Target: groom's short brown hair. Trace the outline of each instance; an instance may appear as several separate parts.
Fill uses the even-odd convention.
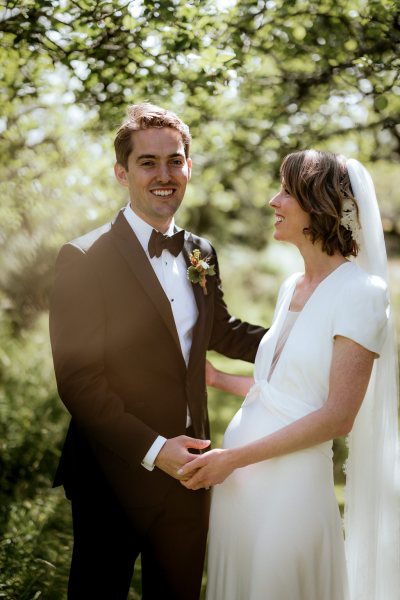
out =
[[[128,167],[128,158],[133,148],[132,133],[144,129],[169,127],[175,129],[181,134],[186,158],[189,156],[191,137],[188,126],[173,112],[147,102],[129,106],[127,110],[127,118],[118,129],[114,143],[116,158],[117,162],[127,169]]]

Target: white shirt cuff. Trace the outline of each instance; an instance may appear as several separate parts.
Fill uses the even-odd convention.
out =
[[[143,459],[141,465],[146,469],[150,471],[154,470],[154,464],[157,457],[160,451],[164,445],[167,439],[162,436],[158,436]]]

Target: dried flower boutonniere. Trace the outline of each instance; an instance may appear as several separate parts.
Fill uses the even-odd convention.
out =
[[[214,265],[209,265],[210,256],[202,259],[200,249],[195,249],[190,255],[190,259],[191,265],[187,271],[187,276],[189,280],[192,284],[198,283],[202,288],[205,295],[207,295],[206,278],[208,276],[212,276],[216,275],[215,269]]]

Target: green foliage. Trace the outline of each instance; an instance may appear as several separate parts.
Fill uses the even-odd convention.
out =
[[[46,312],[56,254],[62,243],[112,218],[128,198],[112,177],[112,138],[128,104],[148,100],[176,111],[192,128],[193,177],[178,217],[179,224],[209,237],[217,247],[224,286],[232,312],[253,322],[270,324],[278,285],[288,261],[285,248],[266,247],[272,235],[267,203],[277,186],[281,156],[292,150],[313,146],[355,156],[370,163],[383,211],[389,251],[394,257],[400,254],[400,203],[397,191],[397,164],[400,154],[400,4],[393,0],[273,0],[134,0],[2,0],[0,11],[0,90],[2,113],[0,120],[0,308],[0,597],[11,600],[64,599],[72,543],[69,507],[59,490],[49,491],[68,418],[56,394],[47,333]],[[226,424],[242,400],[213,391],[209,394],[214,443],[219,445]],[[397,308],[399,304],[399,267],[397,258],[391,262]],[[336,442],[336,478],[340,482],[340,466],[346,453],[342,442]],[[248,373],[249,366],[228,364],[217,358],[217,366]]]
[[[66,423],[66,415],[56,394],[47,333],[47,318],[41,319],[33,330],[16,339],[10,336],[10,323],[4,315],[0,323],[0,438],[1,442],[0,465],[0,568],[0,596],[12,600],[32,600],[43,587],[51,588],[55,574],[58,557],[65,550],[66,535],[60,528],[60,518],[65,520],[65,515],[58,510],[61,494],[50,494],[50,488]],[[55,600],[61,596],[56,593],[51,597]],[[62,580],[62,574],[57,576]]]
[[[65,67],[69,74],[69,102],[77,101],[93,108],[98,114],[98,127],[107,127],[118,122],[127,103],[150,98],[182,110],[197,137],[207,124],[220,124],[222,132],[228,122],[228,137],[240,172],[247,164],[262,161],[267,150],[276,170],[282,154],[293,148],[322,142],[337,134],[347,137],[354,126],[367,133],[370,143],[378,142],[376,151],[382,156],[395,158],[399,152],[399,43],[399,4],[393,1],[323,0],[317,3],[306,0],[283,1],[243,0],[224,10],[222,2],[207,0],[184,2],[178,0],[122,2],[86,0],[26,1],[22,2],[7,1],[0,27],[4,53],[12,56],[4,75],[5,96],[11,98],[41,97],[46,79],[43,74]],[[383,129],[390,134],[390,146],[379,143],[375,135]]]
[[[32,104],[26,113],[17,114],[18,106],[14,106],[14,121],[0,139],[0,150],[4,159],[0,167],[0,192],[2,199],[0,207],[0,288],[4,295],[2,304],[11,316],[16,332],[32,324],[38,313],[47,309],[49,293],[52,284],[53,270],[57,249],[65,242],[110,218],[110,212],[116,212],[124,201],[113,179],[110,143],[81,131],[81,123],[73,107],[53,108]],[[71,124],[66,131],[66,118]]]
[[[263,208],[276,187],[281,156],[299,147],[316,146],[370,159],[399,159],[399,10],[398,2],[366,2],[362,0],[269,2],[261,0],[226,2],[219,0],[166,1],[52,0],[7,0],[0,15],[0,44],[2,115],[0,122],[0,149],[3,159],[0,174],[2,203],[0,209],[0,286],[17,331],[31,324],[36,314],[47,307],[55,254],[61,243],[111,218],[126,199],[112,179],[112,133],[120,122],[127,104],[148,99],[174,109],[190,124],[193,135],[193,179],[179,217],[179,223],[224,245],[233,243],[263,249],[269,240],[268,213]],[[396,208],[388,226],[398,236]]]

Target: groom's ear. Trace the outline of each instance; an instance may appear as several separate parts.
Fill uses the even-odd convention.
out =
[[[114,171],[116,178],[120,184],[124,186],[124,187],[128,187],[127,171],[126,170],[124,166],[117,162],[116,162],[114,166]]]

